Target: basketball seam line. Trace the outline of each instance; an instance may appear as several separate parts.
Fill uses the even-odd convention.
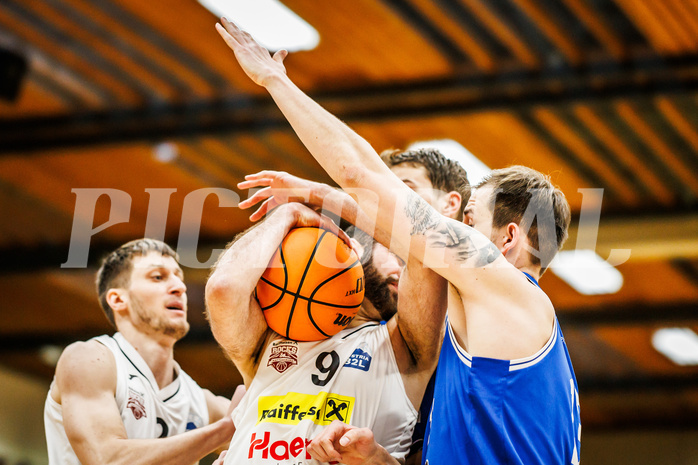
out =
[[[255,297],[260,307],[263,311],[276,305],[281,301],[283,297],[285,292],[287,292],[288,280],[288,275],[281,243],[278,247],[280,260],[284,269],[284,287],[282,288],[277,285],[272,283],[266,279],[262,275],[260,278],[261,280],[274,287],[282,291],[282,292],[278,299],[267,307],[262,307],[258,297],[256,287],[255,290]]]
[[[359,260],[355,260],[350,267],[345,268],[331,277],[328,278],[324,281],[315,287],[308,300],[308,306],[307,311],[308,317],[313,325],[315,326],[318,331],[327,337],[331,335],[327,335],[317,324],[314,320],[310,308],[311,303],[314,303],[313,297],[324,284],[341,275],[354,267]],[[343,307],[332,305],[339,308],[352,308],[359,307],[361,304],[357,306],[348,307],[344,306]],[[300,287],[299,290],[300,293]]]
[[[315,322],[312,316],[311,308],[310,307],[311,303],[314,303],[313,297],[324,284],[354,268],[354,266],[360,261],[356,260],[350,266],[345,268],[339,272],[332,276],[327,279],[318,285],[311,294],[308,300],[308,306],[307,310],[308,316],[313,325],[323,334],[325,334],[318,326]],[[361,307],[361,302],[359,305],[350,307],[346,306],[337,306],[333,305],[334,307],[343,308],[352,308]]]
[[[310,301],[314,301],[313,297],[319,290],[323,285],[337,277],[347,272],[355,267],[359,260],[355,260],[351,265],[343,269],[339,272],[332,276],[328,278],[324,281],[317,285],[316,287],[308,299]]]
[[[287,293],[297,298],[307,301],[309,305],[314,303],[337,308],[350,309],[360,307],[361,303],[354,305],[341,305],[313,299],[313,297],[323,285],[340,275],[354,268],[359,263],[359,260],[355,260],[351,265],[345,268],[336,274],[328,278],[317,286],[309,298],[299,294],[295,293],[287,289],[287,279],[285,282],[284,287],[282,287],[264,277],[259,278],[264,282],[270,286],[282,292],[279,298],[271,304],[260,308],[264,311],[278,304],[286,293]],[[282,255],[282,263],[285,263]],[[286,273],[284,278],[287,278]]]
[[[260,307],[264,311],[269,309],[278,304],[282,297],[283,299],[284,294],[288,294],[302,300],[308,301],[309,305],[311,303],[319,304],[332,307],[349,309],[359,307],[361,306],[361,303],[354,305],[341,305],[333,303],[313,299],[299,294],[283,288],[275,283],[271,282],[265,278],[260,279],[270,286],[282,292],[281,297],[274,302],[264,307]]]
[[[319,246],[327,232],[325,229],[318,240],[315,245],[311,254],[306,263],[305,269],[302,276],[298,286],[298,293],[300,293],[309,268]],[[291,324],[297,301],[299,296],[295,294],[294,299],[289,315],[287,323],[286,333],[286,337],[290,339],[289,335],[290,329]],[[328,337],[330,336],[326,334],[318,328],[318,329],[324,336]],[[317,326],[313,321],[313,325],[317,327]]]

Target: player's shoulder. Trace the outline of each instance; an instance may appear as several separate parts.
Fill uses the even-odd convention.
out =
[[[510,264],[504,264],[486,277],[487,271],[483,272],[483,277],[480,284],[479,292],[474,294],[477,298],[481,298],[487,301],[494,301],[497,297],[511,300],[515,303],[514,307],[552,308],[552,303],[546,294],[530,276]],[[457,289],[462,298],[464,293],[461,289]],[[491,292],[481,292],[488,289]]]
[[[96,340],[92,339],[87,341],[80,341],[72,343],[66,347],[60,357],[57,368],[57,374],[77,374],[81,375],[100,374],[106,370],[115,371],[115,359],[110,349]]]
[[[60,357],[55,371],[55,382],[52,388],[54,399],[60,403],[63,396],[71,394],[86,395],[92,395],[97,392],[113,392],[116,388],[117,371],[115,358],[108,348],[95,340],[75,342],[66,347]]]

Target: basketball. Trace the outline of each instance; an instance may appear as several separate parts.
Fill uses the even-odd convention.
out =
[[[296,341],[312,341],[326,339],[346,327],[357,313],[364,296],[364,278],[363,269],[356,253],[332,232],[312,227],[303,227],[291,230],[276,250],[256,287],[255,295],[270,328],[283,336]]]

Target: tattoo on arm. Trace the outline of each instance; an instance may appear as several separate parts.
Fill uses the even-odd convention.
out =
[[[455,260],[473,267],[483,267],[495,261],[501,254],[497,248],[493,243],[469,226],[462,224],[443,221],[438,227],[427,233],[427,246],[434,248],[447,248],[453,251]]]
[[[412,224],[411,235],[425,235],[427,240],[427,247],[434,248],[446,248],[453,251],[455,260],[473,267],[482,267],[494,262],[501,254],[493,243],[469,226],[460,223],[445,221],[443,217],[434,211],[423,199],[412,193],[408,199],[405,208],[405,212]]]
[[[405,213],[412,223],[412,228],[411,235],[421,235],[433,229],[441,222],[441,218],[439,214],[435,212],[431,206],[414,192],[411,191],[405,207]]]

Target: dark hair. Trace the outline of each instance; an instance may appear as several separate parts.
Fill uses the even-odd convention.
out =
[[[364,249],[360,258],[363,268],[364,273],[365,293],[364,297],[366,301],[370,302],[378,312],[381,318],[386,321],[390,319],[397,311],[397,297],[393,295],[388,286],[388,282],[394,281],[394,278],[389,278],[382,276],[373,260],[373,256],[374,246],[377,242],[366,232],[352,225],[346,229],[347,235],[360,243]]]
[[[144,256],[153,251],[161,253],[164,256],[168,256],[178,260],[178,256],[174,250],[168,245],[161,241],[153,239],[143,238],[126,243],[114,251],[104,258],[96,276],[96,283],[98,296],[100,304],[107,318],[114,327],[116,327],[113,312],[106,299],[106,295],[109,289],[120,287],[127,287],[130,283],[130,274],[132,270],[132,264],[134,256]]]
[[[422,166],[426,169],[427,175],[433,187],[444,192],[455,191],[461,195],[461,208],[459,208],[457,220],[461,221],[463,217],[463,208],[468,201],[471,194],[471,188],[466,171],[461,164],[446,157],[436,149],[424,148],[404,151],[392,149],[381,152],[381,158],[388,167],[396,166],[404,163],[412,165]]]
[[[541,266],[541,274],[545,272],[550,263],[567,238],[571,215],[569,204],[561,190],[552,184],[549,177],[535,170],[518,165],[492,171],[476,188],[485,186],[492,187],[494,197],[493,228],[499,228],[513,222],[520,225],[526,234],[533,249],[531,256],[532,262]]]
[[[361,229],[353,225],[351,225],[344,230],[349,237],[356,240],[361,245],[363,250],[360,259],[362,266],[372,262],[373,245],[375,241],[373,237]]]

